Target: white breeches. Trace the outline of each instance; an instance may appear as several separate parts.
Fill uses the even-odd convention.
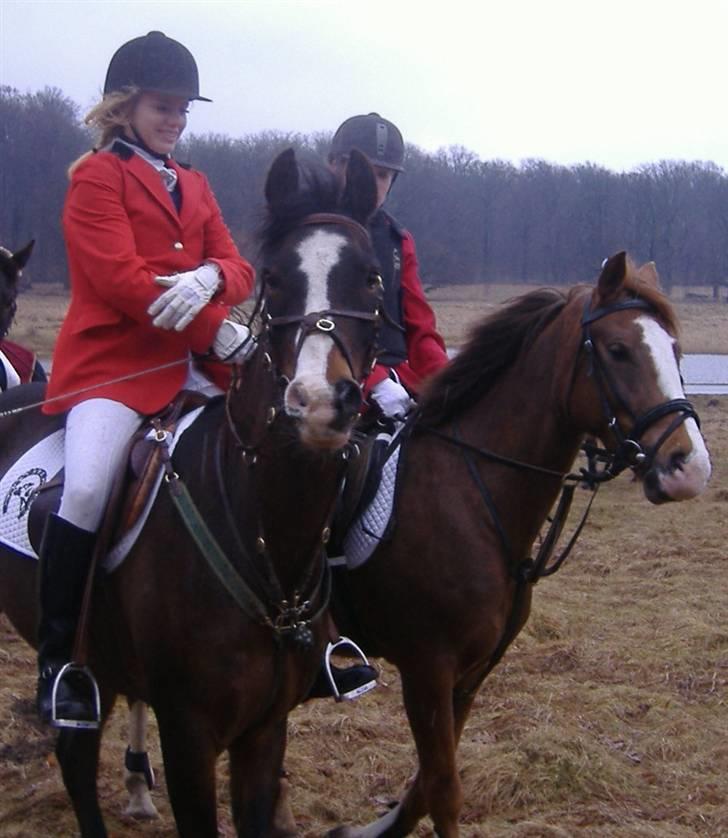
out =
[[[142,415],[120,403],[109,399],[90,399],[73,407],[69,413],[66,424],[65,447],[65,482],[59,513],[60,517],[87,531],[96,531],[99,527],[114,479],[121,467],[129,440],[144,419]]]
[[[144,419],[143,415],[117,401],[99,398],[86,400],[72,408],[67,418],[65,441],[65,483],[58,516],[85,530],[95,532],[99,527],[115,478],[122,466],[129,441]],[[194,390],[210,396],[223,392],[191,365],[184,389]]]

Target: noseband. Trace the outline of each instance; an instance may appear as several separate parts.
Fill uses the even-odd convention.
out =
[[[293,364],[297,364],[305,340],[317,332],[322,332],[332,340],[346,361],[353,379],[361,384],[371,370],[371,366],[374,360],[374,348],[376,344],[376,337],[381,319],[379,304],[373,312],[350,309],[330,309],[298,315],[272,317],[263,311],[264,328],[273,328],[292,325],[299,325],[300,331],[296,344]],[[355,372],[351,350],[342,339],[336,330],[336,318],[346,318],[375,323],[375,336],[372,342],[371,358],[359,375]],[[331,213],[317,213],[306,216],[299,222],[300,226],[329,224],[343,227],[354,233],[360,244],[366,248],[371,248],[371,238],[365,227],[347,216]],[[382,291],[382,282],[379,276],[379,287]]]
[[[589,359],[588,375],[594,377],[602,407],[610,431],[616,443],[616,450],[610,452],[587,443],[584,447],[590,462],[589,477],[594,481],[601,482],[615,477],[627,468],[632,468],[643,474],[649,471],[661,446],[672,433],[689,418],[693,418],[700,427],[699,417],[692,404],[686,398],[672,399],[648,410],[640,416],[636,416],[621,397],[613,379],[603,361],[591,336],[591,324],[604,317],[623,310],[640,309],[655,315],[655,308],[641,298],[634,298],[590,311],[591,300],[587,299],[581,321],[582,335],[581,347]],[[677,414],[653,446],[645,446],[641,439],[649,428],[665,416]],[[632,421],[631,430],[625,434],[616,417],[617,406],[627,413]],[[599,460],[606,464],[598,471],[595,464]]]

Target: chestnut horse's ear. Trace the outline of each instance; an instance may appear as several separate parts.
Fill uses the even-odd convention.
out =
[[[660,281],[656,266],[654,261],[650,261],[641,266],[638,270],[637,273],[640,279],[645,283],[657,289],[660,289]]]
[[[598,280],[597,286],[599,294],[602,300],[608,300],[617,294],[625,278],[627,270],[627,255],[625,251],[620,251],[606,260],[603,264],[602,270]]]
[[[373,168],[365,155],[356,149],[352,149],[349,156],[346,173],[346,182],[342,202],[342,207],[349,211],[354,219],[365,226],[377,207],[377,184]]]
[[[23,268],[27,262],[33,249],[34,244],[34,240],[32,240],[18,251],[14,252],[12,256],[12,260],[17,265],[19,270]]]
[[[273,210],[292,194],[297,193],[299,186],[299,170],[294,148],[288,148],[276,157],[271,166],[268,173],[265,186],[265,197],[268,204]]]

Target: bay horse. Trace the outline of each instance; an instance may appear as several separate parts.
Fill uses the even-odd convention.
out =
[[[183,435],[166,464],[165,479],[137,541],[119,568],[97,580],[91,602],[88,661],[99,683],[102,726],[118,694],[152,706],[158,721],[168,790],[179,835],[194,838],[218,836],[215,770],[218,755],[228,751],[233,819],[238,836],[290,836],[288,828],[273,823],[286,738],[286,713],[306,696],[318,671],[328,631],[325,617],[330,587],[324,548],[345,465],[350,432],[361,408],[361,383],[374,362],[382,283],[365,224],[376,206],[376,181],[364,155],[351,154],[345,191],[325,165],[302,161],[289,148],[272,163],[265,186],[268,217],[261,238],[260,331],[252,358],[236,372],[226,397],[213,400]],[[83,838],[100,838],[107,835],[95,791],[101,732],[63,728],[57,740],[57,757]],[[63,417],[46,417],[34,406],[41,393],[33,386],[6,393],[0,403],[0,475],[34,442],[62,425]],[[26,640],[35,642],[37,563],[0,544],[0,605]]]
[[[591,453],[604,462],[574,477],[573,487],[587,472],[594,483],[631,468],[651,504],[686,500],[703,492],[712,470],[693,407],[685,400],[679,371],[676,314],[660,291],[654,264],[635,268],[622,252],[606,261],[595,288],[578,286],[565,293],[550,289],[534,291],[514,300],[478,326],[461,352],[433,379],[407,429],[401,453],[393,530],[360,568],[342,571],[340,605],[334,614],[338,625],[374,655],[386,658],[400,669],[404,703],[420,762],[417,773],[400,802],[380,819],[364,827],[342,826],[328,833],[331,838],[393,838],[410,834],[427,813],[439,838],[456,838],[463,794],[456,764],[456,749],[478,688],[527,621],[534,582],[558,566],[545,552],[532,559],[534,544],[575,460],[585,434],[599,439],[605,448]]]

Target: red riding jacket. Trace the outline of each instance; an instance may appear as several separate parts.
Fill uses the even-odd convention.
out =
[[[364,385],[366,393],[389,375],[390,368],[395,370],[401,382],[410,393],[417,395],[424,379],[436,372],[448,362],[444,341],[437,330],[435,315],[423,292],[418,266],[414,240],[411,234],[405,230],[385,211],[381,210],[370,226],[376,253],[380,263],[385,284],[385,306],[390,317],[400,321],[399,325],[404,329],[403,338],[400,342],[406,352],[406,359],[390,365],[378,363]],[[396,268],[391,267],[394,260]]]
[[[112,151],[101,151],[84,160],[73,173],[63,212],[63,222],[71,279],[71,303],[56,344],[47,396],[52,399],[84,389],[81,393],[46,404],[44,411],[55,414],[89,398],[112,398],[144,414],[154,414],[170,402],[182,387],[188,371],[184,362],[152,373],[147,370],[187,358],[190,352],[206,354],[229,307],[247,298],[254,284],[254,270],[240,255],[225,224],[207,180],[201,173],[170,163],[177,172],[182,201],[178,212],[156,169],[119,143]],[[206,259],[220,267],[223,281],[215,297],[182,333],[154,328],[147,307],[165,290],[153,281],[155,276],[196,269]],[[229,381],[229,369],[218,362],[207,363],[204,370],[225,390]],[[115,383],[107,383],[134,374],[140,375]]]

